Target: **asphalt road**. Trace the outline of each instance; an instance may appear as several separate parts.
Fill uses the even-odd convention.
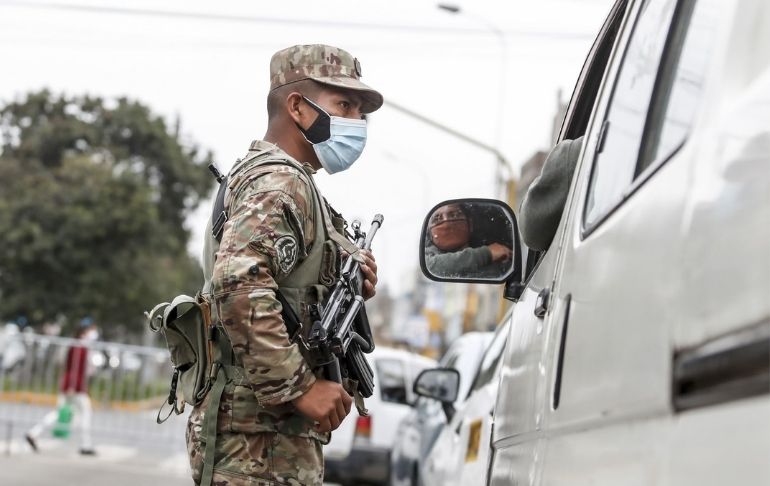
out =
[[[18,441],[12,441],[10,455],[6,449],[0,457],[0,481],[3,485],[26,486],[42,486],[46,485],[69,486],[94,486],[98,485],[121,486],[138,485],[179,486],[192,484],[189,474],[186,455],[178,453],[167,456],[148,453],[132,447],[101,444],[97,450],[98,456],[81,456],[72,442],[52,439],[42,439],[40,443],[41,452],[33,453],[26,444]]]
[[[38,440],[39,452],[34,453],[24,439],[24,432],[50,409],[29,405],[0,403],[0,486],[157,486],[192,486],[184,440],[185,416],[173,417],[160,426],[155,423],[155,412],[125,414],[98,410],[94,412],[93,433],[97,456],[81,456],[78,452],[77,427],[68,440],[55,439],[49,433]]]

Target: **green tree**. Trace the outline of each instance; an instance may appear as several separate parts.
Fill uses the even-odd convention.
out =
[[[3,136],[0,171],[0,315],[6,319],[25,314],[33,324],[63,316],[72,322],[88,314],[105,324],[137,331],[143,322],[142,311],[178,292],[195,292],[202,278],[197,262],[186,251],[189,233],[182,223],[211,188],[213,180],[206,169],[212,155],[202,153],[195,147],[180,143],[178,134],[170,132],[164,120],[136,101],[121,99],[111,103],[96,97],[55,96],[43,90],[0,109],[0,130]]]

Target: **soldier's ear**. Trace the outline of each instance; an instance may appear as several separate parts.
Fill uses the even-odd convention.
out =
[[[307,122],[303,119],[308,115],[307,108],[303,102],[303,98],[301,94],[297,92],[291,92],[286,99],[286,105],[287,111],[294,122],[304,126],[303,122]]]

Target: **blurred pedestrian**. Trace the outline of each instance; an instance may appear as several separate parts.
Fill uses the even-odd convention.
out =
[[[79,454],[92,456],[96,454],[92,441],[91,432],[92,409],[88,389],[89,368],[88,363],[89,350],[85,343],[96,341],[99,337],[97,328],[92,319],[87,317],[82,319],[74,337],[81,342],[70,347],[67,351],[57,402],[57,408],[46,414],[43,419],[31,428],[24,437],[35,452],[40,451],[37,442],[40,436],[57,422],[62,407],[69,406],[74,410],[75,422],[79,424]]]

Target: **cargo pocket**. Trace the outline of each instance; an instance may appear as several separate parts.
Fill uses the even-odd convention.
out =
[[[233,392],[233,399],[230,414],[230,431],[237,433],[255,433],[261,429],[257,423],[258,417],[258,405],[255,393],[250,387],[235,385]]]
[[[212,484],[240,485],[257,486],[290,486],[289,483],[278,482],[273,480],[251,476],[241,473],[217,469],[215,468],[213,473]]]

